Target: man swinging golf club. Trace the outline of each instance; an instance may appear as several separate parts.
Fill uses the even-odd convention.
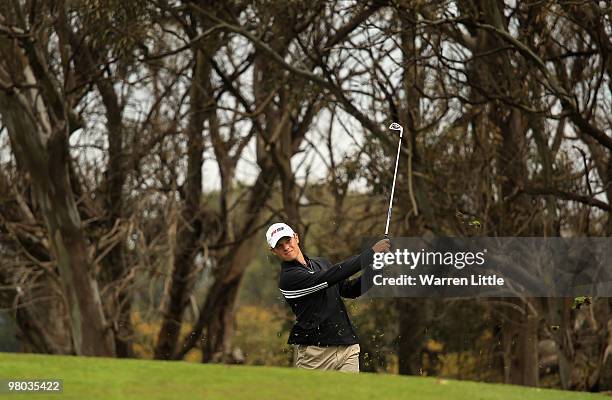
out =
[[[347,372],[359,372],[359,355],[360,349],[357,336],[344,304],[340,297],[355,298],[362,294],[361,278],[348,279],[353,275],[372,263],[373,253],[388,251],[390,247],[389,239],[383,239],[360,254],[334,265],[324,258],[310,258],[303,254],[299,246],[299,236],[286,223],[275,223],[267,229],[266,238],[271,250],[282,262],[279,286],[282,293],[296,317],[296,321],[290,333],[288,344],[298,345],[296,363],[297,368],[335,370]]]
[[[282,261],[279,288],[296,317],[296,321],[290,333],[288,344],[297,345],[296,364],[297,368],[335,370],[347,372],[359,372],[359,355],[360,349],[357,336],[341,297],[356,298],[366,291],[369,287],[362,287],[362,279],[358,278],[349,280],[352,275],[371,265],[374,253],[390,251],[388,235],[403,129],[400,124],[394,123],[388,129],[400,131],[392,189],[385,230],[385,238],[360,254],[334,265],[324,258],[310,258],[303,254],[299,246],[299,236],[286,223],[276,223],[267,228],[266,239],[272,252]]]

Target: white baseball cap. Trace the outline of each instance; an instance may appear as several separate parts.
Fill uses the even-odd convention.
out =
[[[266,235],[266,239],[270,247],[274,248],[279,240],[284,237],[293,237],[294,233],[293,229],[284,223],[273,223],[267,230]]]

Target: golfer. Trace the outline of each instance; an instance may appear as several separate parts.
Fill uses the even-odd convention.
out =
[[[334,265],[324,258],[310,258],[303,254],[299,246],[299,236],[285,223],[275,223],[267,229],[266,238],[272,252],[282,261],[279,283],[279,288],[296,317],[296,321],[290,333],[288,344],[297,345],[296,368],[335,370],[347,372],[359,372],[359,355],[360,349],[357,336],[344,304],[340,297],[355,298],[362,295],[361,278],[351,280],[347,279],[361,270],[363,266],[371,265],[374,252],[384,252],[390,249],[389,239],[383,239],[360,254]]]

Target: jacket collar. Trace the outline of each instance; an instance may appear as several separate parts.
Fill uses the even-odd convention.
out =
[[[282,261],[281,265],[283,268],[288,267],[298,266],[299,267],[306,267],[296,259],[289,261]],[[306,262],[311,261],[311,260],[306,254],[302,253]]]

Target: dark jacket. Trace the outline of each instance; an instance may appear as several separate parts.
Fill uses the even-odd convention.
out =
[[[309,258],[305,256],[307,267],[295,260],[290,262],[282,262],[281,272],[279,282],[279,288],[296,317],[296,321],[290,333],[288,343],[292,344],[325,346],[358,344],[358,339],[355,329],[350,320],[345,305],[340,297],[355,298],[361,295],[368,288],[362,288],[362,279],[358,278],[351,280],[347,279],[372,263],[373,253],[372,248],[337,264],[333,265],[327,260],[322,258]]]

